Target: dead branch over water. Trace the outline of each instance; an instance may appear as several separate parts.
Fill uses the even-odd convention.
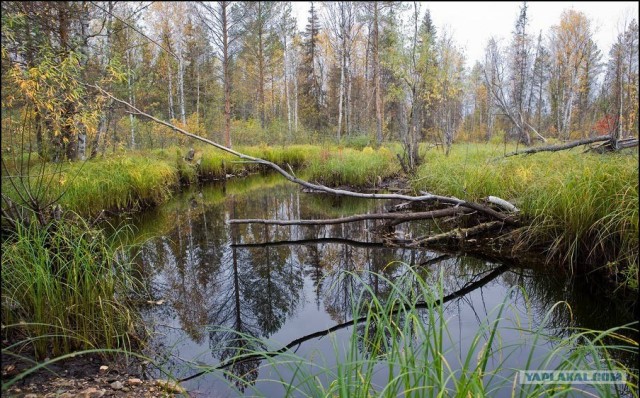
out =
[[[238,224],[253,223],[279,225],[317,225],[338,224],[373,219],[384,219],[389,221],[385,226],[389,228],[405,222],[417,220],[426,220],[446,217],[466,215],[474,213],[495,221],[492,223],[478,225],[476,229],[467,231],[467,235],[473,232],[473,236],[493,229],[498,226],[507,225],[515,226],[520,223],[514,215],[518,210],[514,205],[501,198],[490,196],[484,200],[508,212],[499,211],[480,203],[466,201],[453,197],[432,194],[427,192],[421,191],[419,196],[389,193],[365,193],[333,188],[303,180],[288,172],[275,163],[267,160],[247,155],[215,142],[187,131],[175,125],[157,118],[141,110],[130,103],[115,96],[98,86],[86,84],[109,98],[128,108],[128,112],[140,116],[167,127],[178,133],[205,143],[247,161],[267,166],[274,170],[290,181],[310,190],[336,195],[368,199],[400,200],[407,202],[416,202],[429,203],[435,206],[445,207],[425,212],[392,212],[379,214],[359,215],[335,219],[321,220],[266,220],[262,219],[230,220],[229,224]],[[414,243],[423,245],[430,242],[427,237],[420,242]],[[437,242],[445,238],[437,237]]]

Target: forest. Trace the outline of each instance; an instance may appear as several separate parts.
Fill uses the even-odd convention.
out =
[[[478,60],[470,59],[451,27],[443,26],[427,2],[365,1],[307,2],[308,12],[302,18],[291,1],[142,2],[92,1],[3,1],[2,6],[2,138],[2,392],[14,396],[67,392],[79,396],[181,394],[185,396],[247,395],[270,396],[394,396],[409,392],[416,395],[503,396],[513,388],[521,396],[536,396],[552,390],[566,395],[638,396],[638,182],[639,38],[637,16],[622,16],[610,48],[599,48],[597,23],[578,7],[564,8],[545,32],[532,29],[530,3],[520,3],[508,37],[489,37]],[[625,379],[619,384],[518,384],[516,370],[619,372]],[[469,342],[446,318],[472,323]],[[517,361],[505,349],[526,350],[529,359]],[[313,365],[318,351],[326,365]],[[495,309],[486,310],[484,291]]]

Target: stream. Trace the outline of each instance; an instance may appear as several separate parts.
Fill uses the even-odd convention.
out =
[[[140,248],[134,261],[154,300],[140,309],[152,336],[145,351],[165,372],[178,379],[186,379],[201,372],[201,365],[216,366],[252,344],[254,338],[264,339],[274,350],[304,336],[327,329],[352,319],[353,297],[366,288],[382,299],[388,295],[393,281],[412,270],[435,285],[440,280],[445,298],[442,304],[448,333],[443,354],[454,370],[465,356],[480,326],[496,318],[498,308],[505,303],[499,330],[501,345],[519,344],[520,348],[510,355],[493,355],[487,368],[498,366],[511,372],[504,376],[510,378],[495,396],[511,396],[513,369],[524,369],[524,356],[533,351],[535,358],[543,358],[572,327],[603,330],[633,322],[632,316],[610,300],[603,300],[591,294],[584,284],[544,265],[510,266],[460,253],[442,253],[430,250],[386,247],[370,232],[381,220],[369,220],[343,224],[316,226],[230,225],[227,220],[246,218],[275,219],[321,219],[384,211],[385,202],[305,193],[278,175],[265,175],[191,188],[161,206],[130,216]],[[229,366],[226,371],[243,378],[231,381],[217,370],[182,382],[192,396],[219,397],[244,395],[283,396],[285,387],[274,379],[290,380],[293,371],[285,365],[275,368],[258,359]],[[353,326],[348,326],[319,337],[304,339],[291,350],[322,367],[331,369],[344,357],[340,348],[348,342]],[[412,237],[438,230],[433,220],[403,224],[396,229],[400,235]],[[522,330],[541,327],[545,333],[534,346]],[[383,385],[389,376],[385,367],[381,367],[374,377]],[[148,366],[147,377],[167,378],[156,367]],[[334,380],[324,372],[317,377],[326,388]],[[636,358],[626,358],[624,362],[635,363]],[[559,300],[568,303],[553,308]]]

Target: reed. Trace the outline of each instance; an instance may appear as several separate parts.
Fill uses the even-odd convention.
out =
[[[133,345],[132,337],[137,336],[138,317],[127,302],[128,295],[140,289],[141,284],[132,275],[129,262],[122,260],[123,256],[118,256],[117,249],[123,230],[117,232],[110,238],[106,238],[101,231],[90,228],[83,220],[79,219],[75,221],[55,221],[44,227],[33,223],[27,226],[19,223],[16,231],[2,241],[2,310],[3,338],[12,342],[19,341],[13,351],[20,351],[20,346],[32,347],[36,359],[62,355],[81,349],[128,349]]]
[[[250,341],[238,356],[228,359],[227,363],[260,357],[265,363],[261,372],[271,371],[264,381],[281,385],[282,397],[440,397],[444,396],[467,397],[491,397],[499,394],[523,397],[537,397],[543,395],[574,396],[636,396],[638,380],[632,369],[617,359],[619,354],[637,354],[638,343],[624,335],[633,332],[638,323],[604,331],[570,329],[561,337],[548,336],[544,331],[547,322],[562,303],[558,304],[547,313],[541,324],[530,328],[522,326],[526,323],[507,315],[511,305],[510,292],[501,303],[488,314],[464,348],[459,352],[460,341],[454,341],[448,326],[448,317],[441,304],[444,297],[442,275],[435,285],[410,268],[405,276],[393,282],[382,275],[376,276],[393,288],[385,299],[378,298],[370,288],[352,296],[352,318],[365,321],[351,326],[346,343],[333,342],[335,358],[328,360],[316,352],[304,358],[289,350],[275,357],[267,348],[270,343],[241,334],[237,335],[239,340]],[[509,358],[521,358],[519,370],[573,370],[624,371],[630,379],[623,384],[565,385],[558,383],[527,385],[518,383],[518,369],[512,369],[508,363]],[[516,329],[522,337],[519,341],[506,341],[500,334],[505,328]],[[241,386],[243,379],[229,370],[222,370],[226,378]],[[540,356],[539,345],[546,343],[550,348]],[[341,271],[347,276],[358,279],[362,275]],[[263,396],[257,388],[251,386],[254,396]]]

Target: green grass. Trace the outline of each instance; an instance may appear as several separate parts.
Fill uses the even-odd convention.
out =
[[[17,230],[2,241],[2,312],[3,338],[15,344],[5,350],[19,352],[21,346],[31,346],[37,359],[62,355],[81,349],[127,349],[131,347],[131,337],[135,335],[137,316],[126,303],[126,295],[140,286],[130,273],[129,263],[121,261],[116,252],[118,233],[108,240],[101,231],[92,229],[83,220],[54,222],[43,228],[34,222],[29,226],[18,224]]]
[[[198,181],[224,179],[227,174],[236,175],[246,171],[253,172],[266,171],[265,166],[245,161],[225,152],[209,147],[197,147],[193,161],[189,162],[183,159],[189,149],[177,147],[148,151],[132,152],[82,162],[66,163],[62,165],[47,164],[43,172],[51,179],[49,197],[55,197],[64,192],[59,204],[84,216],[94,216],[102,210],[114,211],[135,210],[165,202],[180,186]],[[271,147],[262,145],[255,147],[238,147],[239,152],[270,161],[290,172],[289,165],[295,172],[308,170],[309,178],[331,186],[345,185],[358,186],[372,185],[382,179],[395,175],[400,171],[391,152],[384,148],[376,151],[368,147],[361,151],[347,148],[306,145],[295,145]],[[17,200],[14,188],[3,178],[3,189],[8,195]],[[10,168],[11,174],[28,174],[24,171],[14,171]],[[40,171],[33,170],[34,176]]]
[[[504,151],[514,151],[515,145],[471,144],[454,145],[448,158],[439,150],[423,150],[424,161],[412,182],[413,189],[477,201],[490,194],[514,202],[528,221],[529,226],[518,243],[524,247],[546,247],[549,256],[576,266],[588,263],[607,264],[608,274],[622,286],[638,290],[638,151],[608,155],[584,154],[577,150],[502,158]],[[231,155],[210,147],[196,147],[195,159],[190,163],[183,160],[186,148],[171,147],[167,149],[138,152],[64,165],[63,171],[52,184],[53,195],[66,190],[60,204],[85,216],[98,214],[102,210],[134,210],[163,203],[183,184],[201,180],[222,179],[228,174],[265,170],[264,166],[244,162]],[[366,146],[363,150],[333,146],[294,145],[271,147],[262,145],[255,147],[238,147],[239,151],[274,162],[288,170],[289,165],[309,180],[332,186],[350,186],[356,188],[375,185],[380,181],[400,174],[400,167],[395,155],[399,149],[394,145],[376,150]],[[3,190],[11,195],[12,188],[3,178]],[[44,170],[51,172],[52,165]]]
[[[75,163],[60,177],[64,184],[60,187],[67,190],[59,203],[64,207],[85,215],[94,214],[103,209],[112,210],[137,209],[144,206],[160,204],[169,198],[178,185],[180,176],[177,164],[141,154],[136,154],[129,156],[119,156],[80,163]],[[75,178],[73,178],[78,167],[82,167]]]
[[[377,150],[367,147],[361,151],[349,148],[330,148],[322,149],[318,157],[312,159],[306,170],[306,175],[312,180],[330,186],[350,186],[355,187],[372,186],[385,179],[396,176],[400,173],[400,166],[392,151],[384,147]]]
[[[584,396],[584,386],[555,384],[522,385],[517,382],[518,370],[622,370],[631,378],[624,386],[594,385],[596,397],[619,396],[619,389],[624,388],[637,398],[637,375],[616,358],[638,352],[638,343],[623,335],[631,331],[634,325],[603,331],[571,329],[560,338],[544,334],[546,323],[562,303],[556,304],[539,324],[530,329],[522,326],[524,320],[507,316],[511,305],[510,294],[480,322],[467,347],[459,349],[460,342],[453,340],[448,324],[449,315],[439,303],[444,297],[442,282],[434,283],[409,267],[409,271],[397,281],[388,280],[382,275],[377,276],[393,287],[391,292],[383,301],[369,288],[351,299],[353,318],[364,319],[358,326],[352,326],[346,342],[333,341],[335,358],[328,361],[316,352],[311,354],[312,358],[302,357],[289,350],[275,357],[268,348],[271,343],[239,334],[237,339],[250,341],[241,352],[234,358],[227,359],[227,364],[248,357],[257,357],[267,362],[263,367],[274,369],[265,381],[282,385],[282,396],[320,397],[471,397],[492,397],[499,391],[520,397],[557,396]],[[519,341],[506,341],[500,333],[507,328],[516,330],[521,336]],[[242,386],[242,379],[231,371],[222,370],[227,379]],[[506,361],[518,357],[519,369],[509,368]],[[545,341],[553,342],[541,353],[539,346]],[[363,277],[343,270],[345,276],[358,279]],[[261,396],[262,392],[249,386],[255,396]],[[379,376],[383,370],[387,376],[382,381]]]
[[[454,147],[448,159],[440,152],[427,152],[426,163],[421,166],[412,184],[415,189],[477,201],[489,195],[499,196],[516,204],[530,224],[519,242],[528,247],[547,245],[549,256],[576,266],[586,263],[608,263],[612,277],[624,275],[630,276],[618,282],[637,291],[638,238],[638,152],[599,155],[582,153],[578,150],[501,158],[503,148],[499,146],[463,144]]]

